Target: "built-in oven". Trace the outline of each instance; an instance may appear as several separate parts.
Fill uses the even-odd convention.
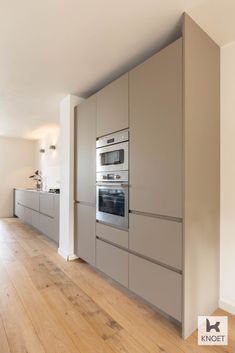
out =
[[[98,172],[121,171],[128,170],[128,145],[129,135],[128,130],[124,130],[110,135],[104,137],[98,138],[96,142],[96,171]]]
[[[97,173],[96,196],[96,217],[97,221],[98,221],[125,229],[128,229],[129,208],[128,199],[128,171],[122,171],[111,173],[103,172]]]

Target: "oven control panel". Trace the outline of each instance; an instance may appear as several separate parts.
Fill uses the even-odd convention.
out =
[[[96,148],[98,148],[110,145],[124,142],[129,140],[129,132],[128,130],[124,130],[115,133],[98,138],[96,142]]]
[[[120,182],[124,182],[122,181],[128,182],[128,171],[121,171],[117,172],[100,172],[96,173],[96,181],[99,182],[103,181],[104,182],[113,182],[111,181]]]

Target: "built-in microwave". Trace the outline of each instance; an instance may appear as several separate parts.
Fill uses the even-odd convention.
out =
[[[129,135],[128,130],[125,130],[97,139],[96,146],[96,171],[98,172],[121,171],[128,170],[128,145]]]

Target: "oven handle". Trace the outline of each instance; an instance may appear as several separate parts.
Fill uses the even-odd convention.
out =
[[[123,187],[127,187],[130,185],[123,183],[96,183],[96,186],[110,186],[108,187],[113,186]]]

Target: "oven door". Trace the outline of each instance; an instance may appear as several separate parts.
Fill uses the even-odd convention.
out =
[[[96,149],[96,172],[117,171],[128,170],[128,142],[122,142],[124,143],[120,143]]]
[[[128,229],[128,217],[129,213],[128,196],[128,184],[114,183],[99,183],[96,188],[97,192],[96,203],[96,220],[115,226],[126,229]]]

